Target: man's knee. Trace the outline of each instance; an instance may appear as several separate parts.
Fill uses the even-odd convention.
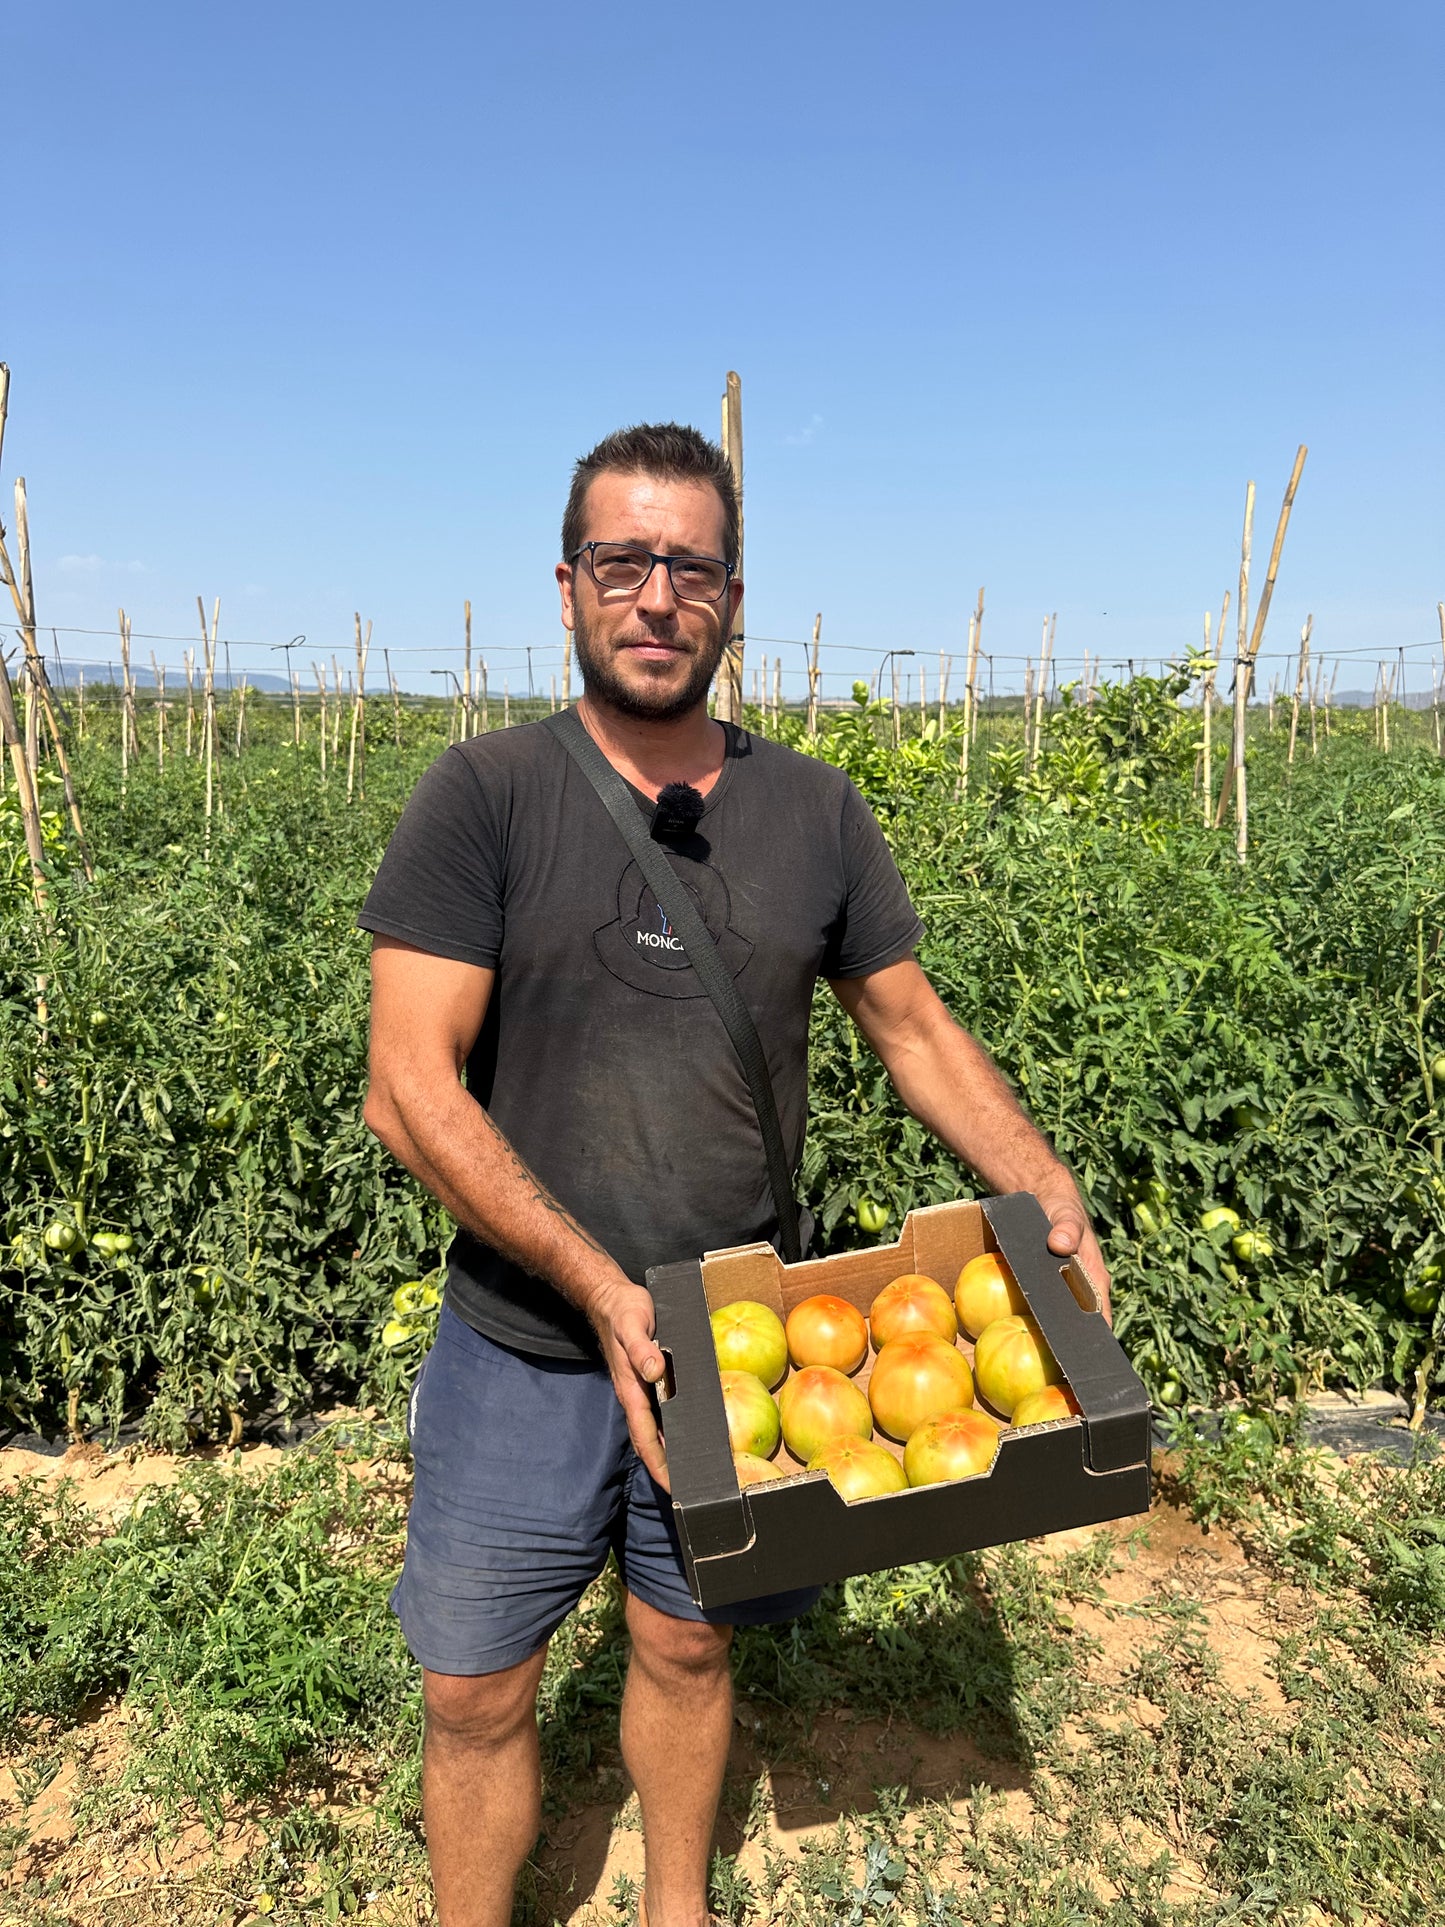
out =
[[[627,1609],[627,1621],[635,1655],[651,1671],[704,1677],[728,1672],[732,1627],[672,1617],[629,1594]]]
[[[546,1651],[498,1673],[473,1676],[441,1674],[423,1669],[424,1701],[427,1739],[455,1747],[488,1749],[506,1743],[535,1718],[536,1698]]]

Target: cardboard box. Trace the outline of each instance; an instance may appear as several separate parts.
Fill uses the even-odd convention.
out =
[[[1018,1194],[976,1202],[953,1203],[912,1211],[894,1244],[787,1267],[765,1243],[706,1254],[701,1261],[653,1268],[647,1279],[656,1304],[658,1342],[670,1362],[660,1408],[675,1510],[693,1597],[705,1608],[1146,1511],[1150,1502],[1150,1408],[1146,1392],[1109,1329],[1080,1267],[1047,1252],[1048,1220],[1033,1196]],[[867,1313],[876,1294],[901,1272],[924,1272],[951,1290],[962,1264],[988,1249],[1001,1253],[1029,1304],[1080,1408],[1079,1416],[1005,1433],[987,1475],[845,1503],[823,1472],[808,1473],[780,1447],[776,1461],[790,1476],[739,1489],[733,1465],[709,1320],[711,1310],[743,1298],[765,1303],[782,1316],[815,1292],[834,1292]],[[855,1376],[865,1388],[872,1357]]]

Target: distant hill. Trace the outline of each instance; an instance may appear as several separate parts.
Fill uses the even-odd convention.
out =
[[[88,688],[100,683],[113,683],[118,690],[122,686],[119,664],[65,661],[62,673],[57,671],[53,663],[47,663],[52,681],[57,687],[75,688],[79,675],[82,671]],[[286,678],[273,672],[262,671],[252,672],[232,669],[229,679],[221,669],[216,672],[215,686],[218,690],[238,688],[244,683],[252,689],[272,693],[289,693],[290,685]],[[151,688],[156,686],[156,679],[149,665],[135,662],[132,667],[132,678],[137,687]],[[178,666],[166,665],[166,683],[168,694],[185,686],[184,670]],[[203,682],[202,671],[195,671],[195,686],[199,692]]]

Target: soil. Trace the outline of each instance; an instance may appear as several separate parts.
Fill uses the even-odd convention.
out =
[[[269,1911],[263,1894],[239,1900],[233,1871],[264,1838],[258,1819],[236,1816],[215,1836],[198,1822],[169,1833],[142,1811],[98,1825],[75,1807],[80,1793],[114,1778],[132,1746],[132,1720],[125,1708],[107,1703],[65,1738],[63,1758],[49,1783],[25,1806],[14,1768],[0,1756],[0,1851],[0,1927],[160,1923],[257,1927]],[[977,1788],[995,1795],[1005,1819],[1026,1830],[1038,1809],[1029,1771],[1015,1761],[995,1759],[964,1737],[940,1739],[900,1720],[878,1723],[835,1709],[784,1750],[765,1753],[761,1713],[740,1701],[718,1843],[759,1888],[769,1855],[798,1860],[810,1842],[827,1841],[841,1818],[874,1811],[880,1785],[907,1786],[911,1798],[948,1806],[962,1827]],[[1225,1530],[1202,1531],[1185,1513],[1161,1500],[1146,1521],[1126,1520],[1033,1542],[1046,1559],[1109,1537],[1120,1553],[1104,1586],[1105,1604],[1073,1607],[1074,1624],[1098,1646],[1090,1677],[1114,1686],[1126,1679],[1160,1602],[1185,1600],[1198,1610],[1197,1624],[1233,1693],[1282,1720],[1287,1710],[1273,1671],[1279,1640],[1310,1615],[1310,1600],[1262,1574]],[[598,1797],[549,1822],[536,1861],[538,1911],[571,1927],[614,1927],[631,1916],[617,1904],[642,1873],[642,1839],[637,1808],[615,1756],[598,1761]],[[118,1517],[147,1489],[174,1483],[185,1461],[135,1448],[109,1456],[97,1446],[77,1445],[58,1458],[9,1448],[0,1452],[0,1486],[25,1478],[72,1481],[74,1496],[104,1518]],[[431,1920],[424,1879],[414,1870],[365,1901],[363,1917],[377,1922]],[[267,1471],[283,1456],[276,1446],[258,1445],[216,1455],[219,1463],[243,1477]],[[1147,1724],[1162,1717],[1147,1700],[1117,1701],[1114,1717]],[[1167,1899],[1196,1900],[1203,1890],[1182,1863]],[[353,1825],[359,1817],[355,1800],[342,1820]]]

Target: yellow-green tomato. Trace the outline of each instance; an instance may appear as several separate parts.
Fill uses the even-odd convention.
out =
[[[856,1219],[861,1230],[870,1235],[876,1235],[884,1229],[890,1220],[891,1212],[887,1205],[877,1202],[865,1195],[858,1199],[855,1208]]]
[[[721,1374],[723,1397],[731,1450],[735,1455],[740,1453],[767,1459],[776,1450],[780,1436],[780,1421],[778,1408],[766,1386],[756,1375],[738,1370],[723,1370]]]
[[[76,1250],[81,1241],[79,1232],[75,1225],[62,1220],[54,1220],[46,1227],[43,1237],[46,1248],[64,1254],[68,1254]]]
[[[389,1350],[395,1350],[412,1342],[419,1334],[418,1327],[404,1319],[392,1318],[387,1321],[382,1330],[381,1341],[384,1347]]]
[[[1199,1219],[1200,1229],[1208,1234],[1225,1227],[1232,1232],[1240,1230],[1242,1221],[1238,1212],[1229,1207],[1217,1206],[1204,1210]]]
[[[1267,1260],[1274,1254],[1271,1240],[1262,1232],[1245,1230],[1239,1233],[1231,1239],[1231,1250],[1240,1264],[1253,1265]]]
[[[770,1388],[782,1381],[788,1365],[787,1342],[783,1322],[771,1308],[756,1301],[740,1300],[713,1310],[710,1320],[714,1345],[720,1370],[750,1373]]]

